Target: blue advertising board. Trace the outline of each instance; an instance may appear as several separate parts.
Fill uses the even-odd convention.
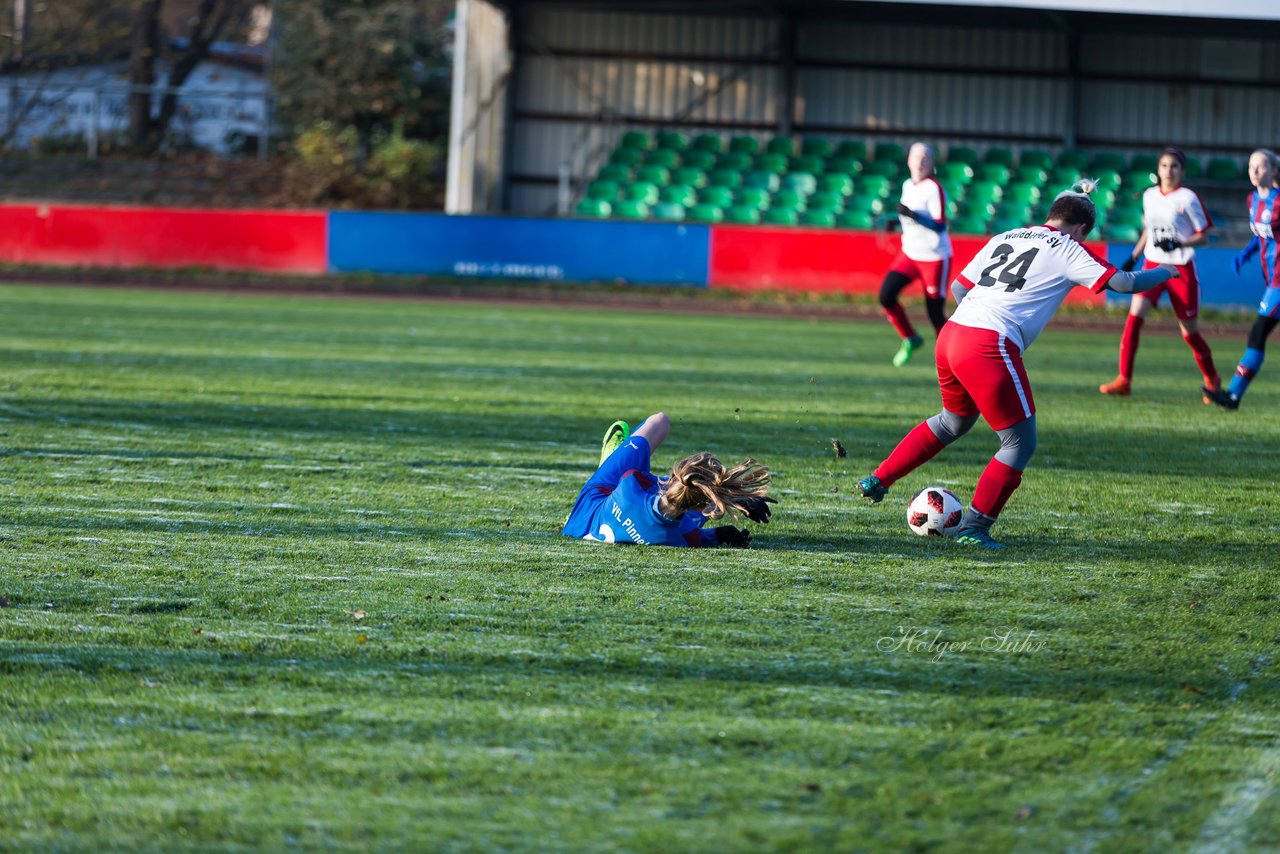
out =
[[[706,287],[708,279],[709,231],[706,225],[692,224],[427,214],[345,212],[330,212],[329,235],[329,266],[332,271],[387,273],[579,282],[615,282]]]
[[[1201,306],[1227,309],[1255,309],[1262,296],[1265,285],[1257,256],[1241,269],[1239,276],[1235,272],[1233,262],[1240,248],[1196,248],[1195,263],[1201,287]],[[1119,267],[1131,255],[1132,244],[1113,244],[1108,244],[1107,260]],[[1109,305],[1129,305],[1131,295],[1108,292],[1106,298]],[[1161,304],[1167,309],[1169,304],[1166,298]]]

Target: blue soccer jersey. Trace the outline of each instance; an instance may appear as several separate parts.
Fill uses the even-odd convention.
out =
[[[644,437],[632,437],[606,459],[583,487],[562,532],[566,536],[600,542],[687,547],[702,547],[719,545],[714,529],[702,529],[708,518],[695,510],[678,519],[672,519],[659,512],[657,507],[660,491],[658,479],[649,471],[651,448]]]
[[[1263,193],[1257,189],[1249,196],[1248,203],[1250,227],[1260,244],[1260,259],[1265,281],[1268,287],[1280,287],[1280,255],[1277,251],[1277,244],[1274,229],[1280,227],[1280,189],[1273,187]]]

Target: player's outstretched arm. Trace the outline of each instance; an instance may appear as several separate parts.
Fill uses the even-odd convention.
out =
[[[1166,264],[1136,273],[1121,270],[1114,273],[1107,281],[1105,288],[1114,292],[1130,294],[1143,292],[1167,281],[1178,274],[1177,268]]]

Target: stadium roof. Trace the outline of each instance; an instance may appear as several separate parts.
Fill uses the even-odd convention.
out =
[[[1110,14],[1129,14],[1217,19],[1280,20],[1280,5],[1273,0],[1172,0],[1059,0],[885,0],[898,4],[972,7],[976,6]]]

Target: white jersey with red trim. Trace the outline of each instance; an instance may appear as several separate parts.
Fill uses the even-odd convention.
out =
[[[1183,247],[1170,251],[1161,250],[1155,245],[1157,241],[1167,238],[1176,238],[1183,243],[1213,226],[1212,221],[1206,212],[1197,194],[1188,188],[1180,186],[1166,194],[1156,185],[1144,191],[1143,202],[1144,222],[1148,235],[1143,254],[1151,262],[1181,265],[1188,264],[1196,252],[1193,248]]]
[[[914,261],[933,261],[950,258],[952,253],[949,237],[946,231],[939,232],[924,226],[909,217],[900,216],[902,231],[901,245],[903,254]],[[909,178],[903,183],[900,201],[905,206],[945,226],[946,220],[945,192],[939,182],[932,176],[916,182]]]
[[[961,325],[992,330],[1003,334],[1024,352],[1047,324],[1072,288],[1081,285],[1099,293],[1117,269],[1068,235],[1049,226],[1042,225],[1009,231],[993,237],[956,278],[969,291],[949,319]]]

